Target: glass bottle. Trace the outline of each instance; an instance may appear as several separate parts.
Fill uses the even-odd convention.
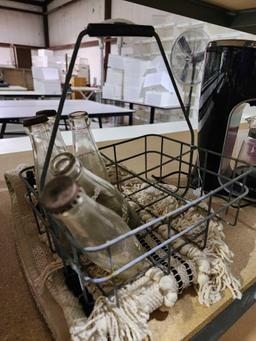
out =
[[[70,153],[66,152],[58,155],[52,160],[51,165],[51,171],[55,176],[62,175],[70,176],[77,184],[83,188],[87,195],[95,200],[102,205],[116,212],[128,225],[132,229],[133,229],[141,225],[140,219],[133,208],[129,204],[122,195],[112,184],[89,171],[89,170],[82,166],[81,161]]]
[[[130,231],[126,223],[113,211],[95,201],[86,194],[83,189],[76,184],[70,177],[64,176],[58,176],[46,185],[42,194],[41,201],[46,210],[65,225],[75,240],[79,248],[99,246],[121,235]],[[111,247],[111,258],[113,266],[112,269],[108,250],[106,249],[95,252],[87,252],[87,257],[101,268],[109,272],[116,270],[142,254],[142,248],[136,237],[132,236],[119,242]],[[146,266],[146,262],[142,261],[119,275],[123,278],[129,278],[135,275]]]
[[[256,116],[252,117],[250,117],[246,119],[249,125],[249,130],[248,135],[243,141],[238,155],[238,159],[246,162],[253,165],[256,165]]]
[[[69,115],[69,122],[71,127],[74,150],[75,155],[81,160],[83,166],[100,177],[108,180],[108,178],[104,162],[99,152],[95,141],[90,128],[90,120],[86,112],[78,111],[79,112],[74,112]]]
[[[48,109],[50,110],[44,110],[38,111],[36,112],[36,116],[39,116],[44,115],[48,118],[48,122],[50,130],[50,134],[51,134],[55,120],[57,114],[56,110],[52,110]],[[65,152],[67,149],[63,138],[61,132],[58,127],[55,139],[55,145],[60,149],[58,150],[62,150],[62,152]]]
[[[50,131],[48,123],[48,119],[45,115],[35,116],[35,117],[23,120],[23,125],[27,134],[30,138],[33,154],[35,170],[36,181],[38,190],[39,190],[39,186],[46,155],[50,138]],[[62,147],[61,149],[56,145],[53,146],[52,154],[51,159],[63,151]],[[46,183],[53,177],[49,168],[46,177]]]
[[[238,155],[238,160],[242,162],[237,162],[237,166],[235,170],[235,175],[239,175],[248,170],[249,165],[256,166],[256,116],[254,116],[246,119],[249,125],[249,130],[248,135],[243,141],[240,149]],[[251,171],[247,176],[245,182],[249,189],[249,193],[247,199],[253,199],[254,202],[256,198],[256,167],[253,167]],[[245,163],[249,164],[248,167]]]

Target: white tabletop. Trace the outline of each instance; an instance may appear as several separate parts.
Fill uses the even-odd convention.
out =
[[[11,85],[7,87],[0,87],[0,94],[6,93],[8,94],[13,91],[13,92],[18,93],[20,93],[22,91],[26,92],[27,88],[25,87],[20,86],[16,85]]]
[[[104,100],[108,100],[123,103],[129,103],[135,105],[148,107],[152,107],[158,109],[166,110],[171,109],[178,109],[180,108],[180,104],[176,102],[175,102],[171,105],[166,106],[162,106],[151,104],[146,103],[144,102],[120,99],[103,98]]]
[[[90,91],[95,92],[101,92],[101,89],[96,87],[79,86],[71,86],[71,90],[75,92],[75,91],[79,91],[92,92]]]
[[[41,110],[52,109],[57,110],[59,102],[59,100],[7,100],[3,101],[0,101],[0,119],[7,119],[22,118],[34,116],[36,112]],[[114,113],[131,113],[135,111],[132,110],[112,105],[104,104],[88,100],[66,100],[63,110],[62,115],[67,115],[72,112],[77,111],[85,111],[92,115],[95,114],[110,115]]]
[[[11,96],[15,97],[16,95],[17,97],[24,96],[43,96],[53,96],[53,97],[57,96],[61,96],[61,93],[57,94],[51,94],[41,93],[37,91],[24,91],[25,89],[24,87],[24,90],[12,90],[14,89],[5,90],[8,88],[1,88],[0,95],[1,96]]]
[[[103,142],[108,141],[108,142],[132,138],[149,134],[164,134],[177,132],[188,131],[188,127],[185,121],[181,121],[177,122],[172,122],[152,124],[140,125],[135,126],[115,127],[111,128],[95,129],[92,130],[96,142]],[[32,149],[30,142],[29,137],[25,136],[25,137],[10,138],[0,139],[0,155],[5,154],[22,152],[31,151]],[[72,145],[72,135],[71,131],[63,131],[62,134],[66,145]],[[191,122],[194,129],[198,128],[197,127],[197,122],[195,119]]]

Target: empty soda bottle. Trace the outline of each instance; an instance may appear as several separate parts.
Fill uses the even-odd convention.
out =
[[[41,201],[46,210],[65,225],[75,240],[78,248],[93,247],[101,245],[122,235],[130,231],[128,225],[115,212],[100,204],[88,196],[86,194],[82,187],[79,187],[70,177],[64,176],[59,176],[49,182],[45,187],[41,197]],[[136,237],[132,236],[118,242],[110,247],[95,252],[87,252],[87,257],[101,268],[109,272],[116,270],[143,254],[142,248]],[[136,275],[148,265],[146,261],[142,261],[134,266],[118,275],[122,278],[128,279]]]
[[[69,115],[69,120],[72,132],[73,145],[75,154],[81,161],[83,166],[98,176],[108,180],[107,172],[102,157],[99,152],[95,141],[90,128],[90,120],[86,112],[78,111],[79,112],[74,112]]]
[[[50,130],[50,135],[52,131],[52,130],[55,120],[57,114],[56,110],[52,110],[48,109],[50,110],[43,110],[36,112],[36,116],[38,116],[45,115],[48,119],[48,123]],[[58,148],[58,149],[63,151],[61,152],[65,152],[66,150],[66,146],[62,136],[61,132],[58,127],[55,139],[55,144]]]
[[[38,190],[39,190],[40,179],[44,165],[46,155],[50,138],[50,129],[48,123],[48,118],[44,115],[39,115],[41,116],[36,116],[32,118],[26,119],[23,122],[24,127],[26,132],[30,139],[32,147],[34,161],[36,181]],[[53,158],[57,155],[63,152],[63,148],[55,144],[54,145],[51,158]],[[46,178],[47,183],[53,176],[48,168],[48,170]]]
[[[132,229],[139,227],[141,223],[139,218],[135,211],[129,204],[118,190],[114,186],[104,179],[94,174],[84,167],[79,159],[70,153],[66,152],[58,155],[52,160],[51,165],[51,170],[53,174],[57,176],[62,175],[70,176],[78,185],[82,187],[88,196],[91,197],[99,203],[103,205],[116,212],[128,225]]]

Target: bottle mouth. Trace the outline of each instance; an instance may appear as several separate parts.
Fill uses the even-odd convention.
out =
[[[72,153],[67,152],[63,152],[65,153],[61,153],[54,157],[51,163],[51,168],[54,175],[61,175],[65,174],[70,171],[75,164],[76,160]]]
[[[80,189],[74,181],[70,177],[64,176],[59,176],[48,182],[43,191],[41,196],[40,201],[45,208],[50,212],[55,214],[62,213],[72,208],[76,202],[79,196]]]
[[[72,123],[76,120],[82,120],[84,122],[85,120],[86,125],[89,126],[90,124],[89,114],[87,112],[83,111],[75,111],[77,112],[73,112],[69,114],[69,119]]]

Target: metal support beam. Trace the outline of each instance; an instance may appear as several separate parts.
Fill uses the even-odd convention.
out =
[[[29,10],[17,8],[6,6],[1,6],[0,4],[0,9],[11,11],[13,11],[25,13],[33,14],[42,16],[43,14],[44,13],[40,12]]]
[[[256,34],[256,9],[251,9],[253,10],[239,11],[237,12],[235,17],[231,25],[231,28],[238,30],[244,31],[249,33]]]
[[[67,2],[52,9],[48,11],[47,12],[46,14],[48,15],[58,11],[59,10],[75,3],[79,1],[83,1],[81,0],[71,0]],[[47,4],[49,4],[48,2]]]
[[[18,3],[22,3],[31,5],[38,6],[42,7],[43,6],[43,2],[42,1],[32,0],[7,0],[10,1]]]
[[[105,43],[105,48],[104,65],[104,80],[106,80],[107,67],[108,63],[108,57],[111,52],[111,41],[109,40],[108,39]],[[110,19],[111,19],[112,15],[112,0],[105,0],[104,17],[105,20]]]
[[[234,16],[234,13],[223,8],[206,3],[202,1],[196,0],[163,0],[159,1],[151,0],[127,0],[127,1],[154,8],[176,14],[207,22],[222,26],[230,27]]]
[[[86,41],[81,43],[80,46],[80,48],[86,48],[90,47],[99,46],[99,40],[89,40],[91,41]],[[63,44],[65,45],[51,46],[49,47],[53,50],[59,50],[74,49],[75,44]],[[110,38],[112,39],[105,38],[105,43],[110,42],[112,44],[116,44],[117,42],[117,38]]]
[[[43,24],[44,34],[45,48],[49,48],[50,43],[49,38],[49,28],[48,23],[47,6],[45,2],[43,5]]]
[[[0,42],[0,47],[12,48],[13,47],[29,48],[34,49],[41,49],[44,47],[42,46],[26,45],[17,44],[13,44],[9,43]]]

